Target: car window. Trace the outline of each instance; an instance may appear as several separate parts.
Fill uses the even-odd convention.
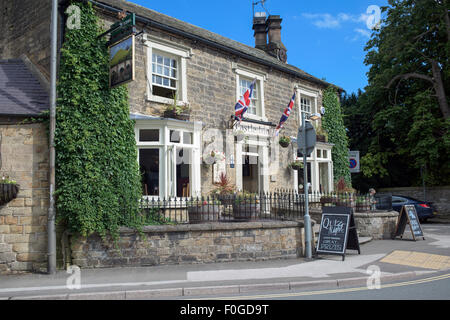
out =
[[[400,203],[407,202],[407,199],[399,197],[393,196],[392,199],[392,203]]]

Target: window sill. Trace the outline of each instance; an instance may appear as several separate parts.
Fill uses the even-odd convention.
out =
[[[167,98],[163,97],[155,96],[149,96],[151,97],[147,97],[146,100],[148,102],[155,102],[164,104],[173,105],[174,103],[174,99]],[[177,101],[177,106],[186,106],[190,104],[186,101]]]

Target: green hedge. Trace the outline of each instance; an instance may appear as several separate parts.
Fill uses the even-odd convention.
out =
[[[343,178],[348,186],[351,186],[351,176],[349,168],[349,162],[348,158],[349,150],[349,144],[343,119],[343,116],[337,92],[334,87],[329,87],[324,91],[323,100],[323,105],[326,111],[321,124],[328,134],[328,141],[334,145],[332,152],[333,167],[334,175],[334,181],[336,182]]]
[[[56,201],[58,220],[63,221],[70,230],[85,236],[93,233],[117,235],[119,226],[137,227],[141,224],[138,201],[141,196],[140,175],[137,160],[137,152],[134,133],[134,124],[129,117],[128,91],[124,86],[109,90],[108,51],[105,38],[97,39],[98,35],[102,33],[95,11],[90,3],[75,2],[81,8],[81,30],[66,30],[65,41],[61,50],[61,58],[58,87],[57,124],[55,136],[56,158],[56,176],[57,182]]]

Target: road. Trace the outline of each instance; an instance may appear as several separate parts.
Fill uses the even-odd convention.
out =
[[[394,283],[380,284],[380,288],[368,289],[367,285],[364,287],[333,289],[325,289],[312,291],[310,290],[292,290],[288,292],[270,292],[248,295],[210,296],[206,297],[198,296],[189,298],[193,300],[257,300],[355,300],[450,300],[450,273],[447,272],[435,273],[430,277],[422,277],[412,280]]]

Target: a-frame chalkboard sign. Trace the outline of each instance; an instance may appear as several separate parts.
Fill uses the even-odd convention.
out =
[[[345,261],[346,249],[357,250],[360,255],[360,247],[352,208],[344,207],[324,207],[322,213],[322,218],[315,255],[322,254],[327,254],[342,255],[342,260]]]
[[[414,241],[421,237],[425,240],[425,239],[416,210],[414,205],[404,205],[401,210],[398,220],[396,231],[394,237],[394,239],[400,236],[401,240],[406,229],[406,224],[409,224],[410,228]]]

